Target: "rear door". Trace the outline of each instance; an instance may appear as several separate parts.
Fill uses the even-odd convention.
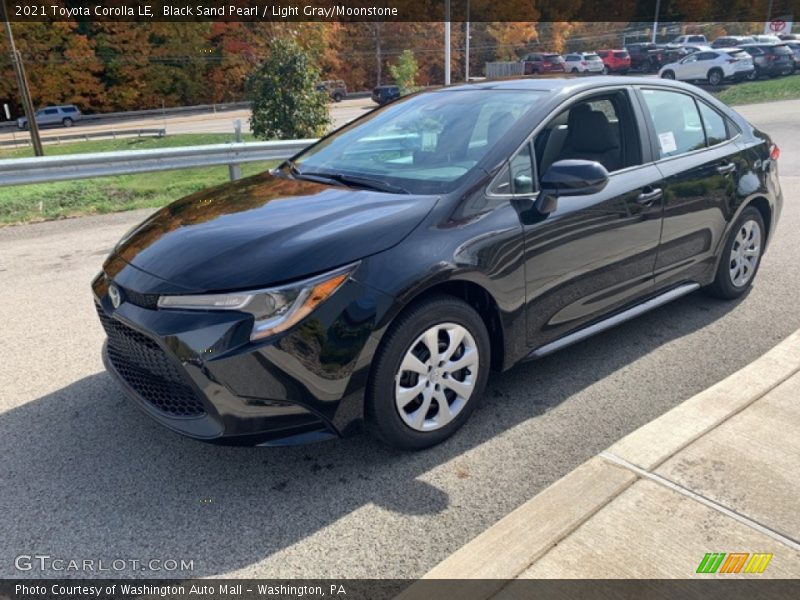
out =
[[[529,173],[533,173],[534,186],[543,172],[555,161],[571,158],[599,161],[610,171],[608,184],[602,191],[588,196],[560,196],[554,212],[544,215],[532,210],[521,214],[525,240],[526,287],[526,308],[529,346],[539,347],[582,327],[629,304],[650,293],[661,226],[661,174],[652,162],[649,147],[642,144],[648,135],[641,130],[642,115],[628,88],[622,87],[580,96],[562,108],[511,162],[511,182],[524,181]],[[572,114],[587,111],[602,113],[608,124],[604,131],[593,131]]]
[[[655,284],[660,288],[686,281],[704,282],[715,265],[715,257],[722,242],[730,208],[734,203],[739,177],[746,172],[747,164],[734,138],[739,134],[735,124],[702,100],[688,92],[642,87],[639,91],[651,136],[656,164],[663,177],[663,225],[659,250],[655,266]]]

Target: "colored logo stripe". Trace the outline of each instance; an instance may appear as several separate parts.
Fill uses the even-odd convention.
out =
[[[763,553],[761,554],[753,554],[744,571],[746,573],[763,573],[773,556],[771,553]]]
[[[736,574],[741,572],[754,574],[759,573],[763,573],[773,556],[771,553],[758,553],[754,554],[746,553],[706,553],[698,566],[696,570],[697,573],[712,574],[719,572],[721,574]]]

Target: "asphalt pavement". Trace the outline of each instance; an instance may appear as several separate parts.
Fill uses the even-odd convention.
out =
[[[754,360],[800,326],[797,299],[800,295],[800,245],[795,241],[800,224],[800,100],[741,108],[741,112],[772,135],[782,150],[780,168],[785,198],[784,211],[751,293],[738,302],[723,302],[695,293],[573,347],[491,379],[483,402],[466,426],[450,441],[421,453],[392,452],[366,436],[294,448],[225,448],[194,442],[167,431],[136,410],[102,368],[100,354],[103,334],[93,309],[89,283],[116,240],[147,213],[143,211],[0,229],[0,305],[3,339],[0,372],[0,577],[78,576],[78,572],[15,571],[14,557],[38,553],[65,559],[168,559],[193,561],[193,570],[134,574],[165,576],[304,577],[417,577],[538,492],[619,439]]]

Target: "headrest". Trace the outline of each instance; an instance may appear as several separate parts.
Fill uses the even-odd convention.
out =
[[[487,138],[489,145],[492,145],[512,127],[515,121],[513,114],[507,111],[504,111],[493,114],[489,120]]]
[[[570,114],[571,123],[569,127],[569,146],[573,151],[594,153],[605,152],[619,147],[618,141],[604,113],[592,110],[581,110],[576,112],[574,116]]]

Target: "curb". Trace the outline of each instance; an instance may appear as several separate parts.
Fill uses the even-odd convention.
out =
[[[444,560],[425,575],[422,579],[480,579],[464,595],[469,598],[486,598],[493,595],[615,498],[640,477],[607,457],[621,459],[645,471],[653,470],[678,452],[744,409],[800,371],[800,329],[752,363],[624,437],[605,451],[587,461],[519,507]],[[413,585],[398,597],[404,600],[421,597],[422,590]]]

